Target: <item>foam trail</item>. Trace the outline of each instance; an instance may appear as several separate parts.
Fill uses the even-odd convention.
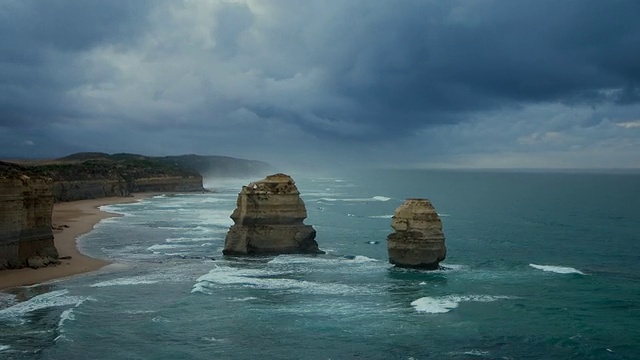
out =
[[[557,266],[547,265],[539,265],[530,263],[529,266],[533,267],[533,268],[547,272],[552,272],[562,274],[576,274],[585,275],[584,273],[574,268],[570,267]]]

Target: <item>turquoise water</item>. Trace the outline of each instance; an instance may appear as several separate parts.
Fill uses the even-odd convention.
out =
[[[238,190],[251,179],[209,184],[217,193],[158,196],[141,202],[105,207],[126,216],[105,220],[79,241],[83,252],[116,262],[98,273],[38,286],[14,289],[0,294],[0,358],[7,359],[517,359],[639,359],[640,353],[640,176],[631,174],[540,173],[429,171],[381,171],[331,177],[294,176],[309,211],[307,222],[317,228],[319,245],[328,255],[316,256],[288,255],[254,258],[223,258],[221,252]],[[396,269],[388,265],[385,242],[394,209],[407,197],[428,197],[442,216],[448,251],[444,270],[432,272]]]

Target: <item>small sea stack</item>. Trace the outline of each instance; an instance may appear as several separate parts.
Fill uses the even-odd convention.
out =
[[[417,268],[428,270],[435,270],[439,268],[439,263],[445,259],[446,255],[445,239],[442,229],[442,223],[435,209],[428,199],[407,199],[402,205],[395,210],[391,225],[395,232],[388,235],[387,239],[389,262],[399,267]]]
[[[304,253],[323,254],[315,240],[316,232],[312,226],[303,223],[307,216],[306,207],[292,178],[286,174],[278,173],[244,186],[238,195],[237,207],[230,217],[235,222],[226,235],[223,255],[250,255]]]

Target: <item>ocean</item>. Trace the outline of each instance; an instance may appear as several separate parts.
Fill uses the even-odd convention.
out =
[[[137,203],[106,206],[102,209],[125,215],[104,220],[78,241],[82,252],[115,262],[99,272],[50,283],[0,292],[0,359],[497,359],[640,359],[640,175],[625,173],[385,170],[326,176],[292,173],[308,209],[307,223],[316,227],[319,246],[327,255],[287,255],[247,258],[222,256],[224,239],[240,186],[258,178],[208,182],[214,193],[156,196]],[[429,197],[442,219],[448,253],[442,269],[430,272],[395,268],[388,263],[386,240],[394,210],[405,198]]]

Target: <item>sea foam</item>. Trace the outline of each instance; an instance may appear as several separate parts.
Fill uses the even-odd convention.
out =
[[[22,302],[0,311],[0,319],[16,319],[26,314],[40,309],[72,305],[79,306],[84,302],[88,300],[96,300],[88,296],[68,296],[69,291],[65,289],[38,295],[26,301]]]
[[[344,202],[369,202],[373,201],[384,202],[391,200],[391,198],[383,196],[374,196],[370,198],[330,198],[324,197],[317,200],[320,202],[339,202],[337,201]]]
[[[198,278],[192,289],[191,293],[198,293],[211,294],[213,289],[221,285],[226,286],[237,286],[257,289],[286,291],[295,293],[314,294],[334,294],[357,293],[370,293],[376,290],[363,287],[358,287],[332,282],[318,282],[282,277],[293,274],[290,272],[273,271],[264,269],[247,269],[221,266],[217,266],[208,273]]]
[[[450,296],[436,297],[423,297],[413,301],[411,304],[415,309],[416,311],[436,314],[439,313],[446,313],[458,307],[461,302],[467,302],[471,301],[476,302],[491,302],[504,299],[512,299],[508,296],[473,295],[460,296],[456,295],[448,295]]]
[[[547,272],[552,272],[562,274],[574,274],[585,275],[584,273],[576,269],[571,267],[555,266],[549,265],[545,265],[529,264],[529,266],[533,267],[533,268]]]
[[[148,276],[135,276],[137,277],[119,278],[100,282],[90,285],[90,287],[101,287],[120,286],[133,285],[154,284],[160,281],[157,279],[153,279]]]

